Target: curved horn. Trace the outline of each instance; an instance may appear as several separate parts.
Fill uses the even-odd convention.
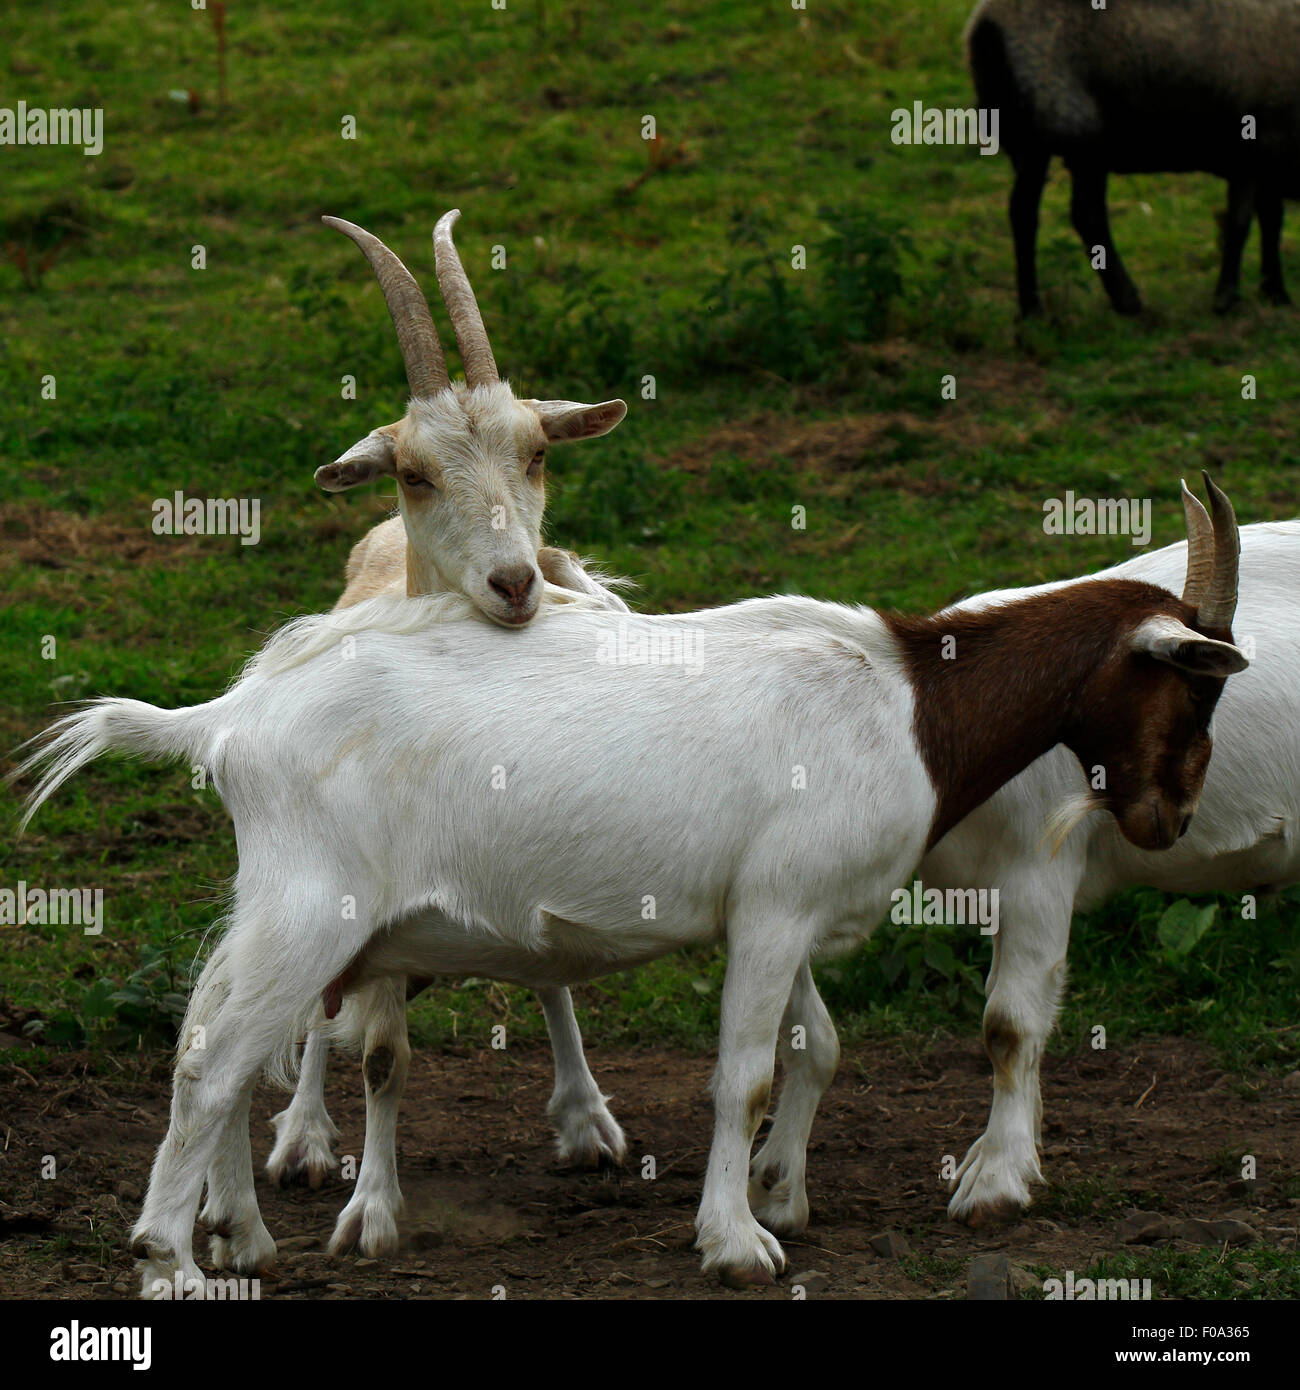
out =
[[[364,254],[378,280],[396,331],[404,362],[410,392],[413,397],[431,396],[446,388],[449,383],[444,357],[425,298],[413,276],[396,255],[377,238],[360,227],[340,218],[324,216],[322,222],[350,237]]]
[[[1214,534],[1211,519],[1201,502],[1188,488],[1183,479],[1182,494],[1188,539],[1187,573],[1181,601],[1196,609],[1203,601],[1212,576],[1214,560]]]
[[[436,272],[440,289],[448,310],[465,369],[466,382],[470,387],[498,383],[499,376],[487,335],[470,283],[452,239],[452,229],[460,216],[460,209],[453,209],[441,216],[434,230]]]
[[[1237,523],[1232,505],[1224,492],[1216,485],[1207,472],[1202,474],[1209,495],[1214,537],[1214,566],[1211,581],[1203,599],[1198,605],[1197,621],[1201,627],[1230,628],[1236,609],[1238,593],[1239,539]]]

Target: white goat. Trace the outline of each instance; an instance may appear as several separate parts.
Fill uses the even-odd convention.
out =
[[[1028,1203],[1030,1183],[1042,1181],[1037,1146],[1040,1129],[1039,1063],[1064,990],[1071,914],[1089,909],[1124,888],[1143,885],[1178,893],[1259,893],[1300,879],[1300,522],[1250,524],[1241,530],[1240,600],[1233,626],[1253,646],[1249,677],[1229,683],[1213,717],[1215,746],[1195,823],[1169,853],[1147,854],[1118,836],[1106,816],[1087,816],[1054,854],[1041,829],[1056,808],[1075,803],[1085,784],[1078,766],[1061,748],[1040,759],[951,831],[927,856],[917,872],[928,888],[978,883],[1001,889],[984,1024],[985,1045],[994,1068],[994,1096],[987,1130],[972,1146],[959,1171],[949,1209],[952,1217],[977,1225],[1012,1214]],[[1128,579],[1160,584],[1176,583],[1186,564],[1186,547],[1182,543],[1134,558],[1093,577],[1098,581]],[[1044,586],[978,596],[959,606],[972,611],[1052,589]]]
[[[1106,768],[1106,792],[1094,794],[1131,841],[1149,850],[1173,845],[1195,809],[1210,750],[1209,721],[1226,676],[1247,666],[1229,628],[1236,599],[1236,527],[1228,501],[1212,486],[1212,544],[1187,496],[1192,541],[1183,596],[1133,581],[1085,582],[982,610],[911,619],[798,598],[754,600],[709,612],[655,617],[607,613],[583,598],[509,639],[480,622],[422,623],[439,599],[372,600],[343,615],[303,618],[273,638],[227,695],[192,709],[163,711],[134,700],[106,700],[61,721],[19,773],[44,763],[27,815],[88,760],[109,749],[203,762],[232,815],[241,852],[229,928],[193,993],[179,1046],[170,1125],[132,1241],[147,1293],[176,1274],[202,1282],[190,1248],[206,1171],[223,1140],[242,1154],[208,1193],[207,1218],[231,1234],[224,1253],[237,1269],[262,1260],[247,1134],[248,1099],[260,1070],[286,1071],[296,1034],[347,991],[388,976],[477,974],[548,988],[626,968],[691,943],[727,940],[713,1141],[696,1229],[704,1266],[736,1284],[771,1281],[785,1261],[776,1236],[788,1214],[778,1205],[749,1210],[748,1153],[769,1098],[777,1042],[790,1065],[833,1065],[834,1033],[811,986],[810,956],[856,945],[882,916],[892,890],[951,826],[1041,754],[1062,742],[1087,766]],[[366,1019],[366,1068],[389,1066],[382,1020]],[[346,619],[354,634],[345,654],[329,644]],[[788,1047],[796,1026],[811,1039],[806,1050]]]
[[[441,216],[434,232],[437,277],[466,370],[466,384],[451,383],[428,303],[409,269],[374,235],[340,218],[322,219],[355,241],[376,275],[399,338],[412,399],[402,420],[374,431],[315,475],[320,486],[335,492],[388,474],[397,477],[400,515],[377,525],[353,548],[347,566],[347,585],[335,609],[345,609],[376,595],[460,593],[502,626],[523,627],[538,614],[547,584],[597,597],[605,606],[625,612],[627,606],[563,550],[541,546],[547,444],[597,437],[612,430],[627,414],[621,399],[590,405],[565,401],[519,400],[500,378],[477,303],[452,237],[459,209]],[[556,1085],[549,1107],[561,1161],[575,1165],[623,1160],[625,1140],[586,1064],[568,990],[557,988],[539,992],[556,1059]],[[336,1163],[331,1147],[337,1132],[324,1103],[324,1086],[329,1044],[323,1032],[309,1033],[293,1101],[272,1120],[277,1133],[266,1171],[277,1182],[304,1180],[315,1188]],[[342,1213],[330,1248],[338,1252],[359,1242],[367,1256],[391,1252],[397,1245],[392,1204],[367,1204],[365,1193],[374,1184],[387,1194],[397,1183],[392,1143],[368,1145],[353,1203]],[[395,1051],[393,1084],[378,1098],[367,1077],[367,1128],[375,1136],[391,1133],[410,1048]],[[401,980],[376,984],[366,1010],[402,1010],[404,994]],[[386,1147],[391,1174],[380,1174]]]

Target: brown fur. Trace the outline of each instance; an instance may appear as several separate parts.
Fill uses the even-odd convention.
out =
[[[771,1095],[771,1087],[770,1082],[763,1082],[756,1086],[749,1096],[747,1103],[747,1122],[750,1134],[755,1134],[766,1113]]]
[[[395,1060],[393,1051],[385,1046],[379,1046],[366,1055],[364,1062],[365,1081],[372,1094],[382,1091],[391,1076]]]
[[[1013,1081],[1012,1069],[1021,1041],[1019,1034],[1004,1015],[989,1010],[985,1015],[983,1027],[983,1037],[985,1048],[998,1080],[1008,1087]]]
[[[1196,800],[1211,750],[1206,728],[1224,681],[1188,673],[1127,648],[1132,631],[1146,618],[1165,614],[1210,637],[1230,641],[1231,633],[1197,628],[1195,611],[1161,588],[1124,579],[1083,583],[984,610],[958,610],[926,618],[884,617],[902,650],[916,698],[914,734],[939,799],[928,846],[1058,741],[1072,748],[1088,775],[1099,764],[1105,771],[1106,788],[1097,794],[1098,804],[1114,811],[1126,835],[1136,843],[1157,838],[1161,823],[1144,823],[1158,804],[1166,821],[1173,808]],[[945,637],[955,638],[955,658],[943,659]]]

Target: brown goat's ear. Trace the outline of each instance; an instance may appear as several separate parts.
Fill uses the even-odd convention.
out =
[[[616,427],[626,416],[627,406],[622,400],[616,399],[596,404],[585,404],[561,400],[549,401],[528,400],[523,402],[539,415],[547,440],[553,443],[572,442],[604,435]]]
[[[326,491],[338,492],[372,480],[380,476],[394,476],[396,471],[395,451],[391,432],[394,426],[385,426],[372,432],[352,447],[336,460],[317,469],[314,476],[317,484]]]
[[[1202,636],[1172,617],[1160,616],[1147,619],[1134,630],[1131,644],[1134,651],[1142,652],[1179,669],[1206,676],[1225,677],[1245,669],[1249,663],[1245,655],[1234,645]]]

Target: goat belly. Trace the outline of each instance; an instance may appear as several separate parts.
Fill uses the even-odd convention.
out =
[[[680,943],[652,933],[653,922],[639,935],[603,932],[546,915],[547,939],[534,950],[485,930],[464,926],[436,910],[409,916],[371,940],[357,965],[357,982],[397,974],[412,976],[483,976],[535,988],[571,984],[637,965],[672,951]]]

